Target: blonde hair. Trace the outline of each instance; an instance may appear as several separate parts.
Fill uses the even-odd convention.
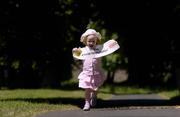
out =
[[[97,44],[101,42],[101,38],[102,38],[100,33],[99,32],[95,32],[97,31],[93,29],[88,29],[81,35],[80,42],[81,42],[85,44],[86,44],[87,38],[89,35],[95,35],[93,36],[97,37]]]

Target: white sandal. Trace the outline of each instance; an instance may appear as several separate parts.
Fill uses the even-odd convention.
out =
[[[85,111],[89,111],[90,109],[90,104],[89,103],[85,103],[83,110]]]

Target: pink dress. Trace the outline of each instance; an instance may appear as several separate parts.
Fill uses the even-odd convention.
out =
[[[105,77],[102,71],[101,66],[101,60],[100,58],[96,58],[90,57],[86,59],[83,62],[83,69],[81,73],[80,73],[78,77],[79,81],[79,87],[84,89],[89,88],[95,90],[95,91],[98,90],[99,87],[104,83],[105,79]]]

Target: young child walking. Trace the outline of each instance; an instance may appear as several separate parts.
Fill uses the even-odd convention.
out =
[[[95,106],[96,104],[97,96],[97,92],[100,86],[104,83],[105,79],[105,77],[102,70],[101,65],[101,58],[96,58],[92,55],[93,56],[88,56],[86,59],[82,60],[83,64],[82,72],[80,73],[78,77],[79,83],[79,87],[85,89],[85,103],[83,109],[85,111],[91,110],[90,109],[90,108]],[[95,30],[93,29],[88,29],[81,35],[80,42],[81,42],[85,45],[84,49],[86,49],[86,52],[95,52],[97,47],[101,40],[101,34]],[[74,53],[81,53],[81,50],[78,48],[73,48],[72,51]]]

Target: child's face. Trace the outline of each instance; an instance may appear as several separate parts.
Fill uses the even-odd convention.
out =
[[[97,42],[97,37],[93,35],[89,35],[88,37],[87,35],[87,43],[86,41],[87,46],[91,47],[89,48],[94,48]]]

